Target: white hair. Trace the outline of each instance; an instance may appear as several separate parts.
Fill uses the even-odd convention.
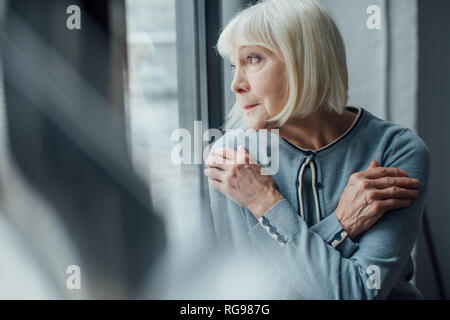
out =
[[[281,126],[290,118],[305,118],[320,107],[342,114],[348,99],[348,77],[346,61],[345,47],[338,28],[325,7],[317,0],[265,0],[242,10],[235,15],[222,31],[218,40],[216,48],[221,56],[225,57],[240,46],[259,45],[275,53],[284,62],[289,93],[287,101],[282,111],[268,121]],[[230,128],[246,127],[244,113],[237,100],[229,112],[225,127]]]

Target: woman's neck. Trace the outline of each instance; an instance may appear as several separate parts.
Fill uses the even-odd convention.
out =
[[[307,117],[303,119],[296,119],[288,120],[283,126],[279,128],[279,136],[299,147],[304,149],[317,150],[326,146],[334,141],[344,134],[353,124],[357,115],[347,110],[346,109],[342,115],[332,112],[327,111],[322,109],[318,109]]]

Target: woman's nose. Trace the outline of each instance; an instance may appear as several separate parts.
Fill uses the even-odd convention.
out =
[[[236,93],[242,93],[247,92],[250,90],[250,86],[248,82],[248,81],[243,73],[239,71],[236,71],[233,81],[231,85],[231,90]]]

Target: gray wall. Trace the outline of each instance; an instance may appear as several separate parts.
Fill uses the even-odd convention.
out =
[[[384,119],[393,121],[410,128],[416,131],[417,69],[417,4],[415,0],[398,0],[394,1],[376,0],[324,0],[323,2],[330,10],[343,36],[347,51],[347,58],[349,73],[349,104],[364,107],[377,116]],[[370,30],[366,23],[370,15],[365,12],[370,5],[377,5],[381,10],[381,29]]]

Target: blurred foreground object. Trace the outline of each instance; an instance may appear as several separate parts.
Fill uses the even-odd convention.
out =
[[[165,232],[162,220],[154,214],[147,187],[135,174],[128,155],[124,121],[124,100],[118,99],[114,85],[123,93],[123,81],[117,83],[117,75],[122,76],[115,68],[122,68],[124,56],[119,54],[114,45],[119,40],[110,25],[102,25],[102,17],[111,9],[105,0],[89,4],[84,2],[83,31],[73,33],[58,25],[65,16],[51,16],[56,12],[65,12],[68,1],[33,1],[20,0],[7,2],[3,10],[1,43],[4,74],[4,108],[1,126],[2,155],[1,168],[1,205],[7,217],[29,245],[27,249],[36,256],[49,279],[46,284],[57,289],[60,298],[131,298],[140,290],[141,281],[151,270],[152,264],[164,247]],[[66,289],[66,268],[70,265],[78,265],[81,271],[81,291]],[[19,269],[9,279],[25,289],[36,285],[28,284]],[[2,292],[1,288],[1,297],[8,298],[8,292]],[[37,293],[33,298],[48,298]]]

